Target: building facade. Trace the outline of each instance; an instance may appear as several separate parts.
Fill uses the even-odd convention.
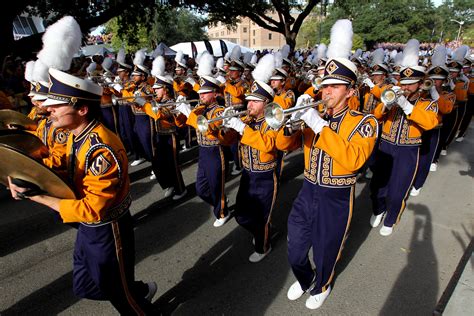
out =
[[[264,29],[248,18],[241,18],[241,22],[234,28],[228,28],[228,26],[219,22],[215,25],[210,25],[208,28],[208,36],[210,40],[218,40],[220,39],[227,40],[236,44],[256,50],[271,49],[280,49],[286,42],[285,38],[282,34]],[[278,16],[274,13],[270,15],[273,19],[278,20]]]

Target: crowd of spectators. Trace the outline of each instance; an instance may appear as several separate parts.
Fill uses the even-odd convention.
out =
[[[112,34],[103,34],[99,35],[89,35],[87,39],[87,43],[88,45],[103,44],[107,44],[111,43],[112,38]]]

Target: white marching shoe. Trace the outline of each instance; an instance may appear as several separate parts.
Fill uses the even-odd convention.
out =
[[[442,151],[441,149],[440,155],[445,156],[447,155],[447,151],[448,150],[444,149]]]
[[[421,188],[417,189],[414,187],[413,186],[410,192],[410,196],[418,196],[420,194],[421,190]]]
[[[262,254],[257,252],[252,253],[249,257],[249,261],[253,263],[256,263],[262,260],[263,259],[271,252],[272,248],[270,247],[266,252]]]
[[[148,178],[151,180],[155,180],[156,179],[156,175],[155,175],[154,171],[151,171],[151,176]]]
[[[378,227],[381,222],[383,217],[385,213],[385,212],[380,213],[382,214],[376,215],[372,214],[370,220],[370,225],[374,228]]]
[[[431,163],[430,167],[430,171],[432,172],[436,172],[437,170],[437,163]]]
[[[289,300],[296,300],[300,298],[306,291],[305,291],[302,289],[300,284],[299,281],[295,281],[290,287],[287,293],[287,296]]]
[[[392,234],[393,230],[393,226],[391,227],[385,226],[384,224],[380,230],[380,232],[379,230],[380,235],[384,236],[388,236]]]
[[[174,200],[178,200],[182,198],[187,194],[187,190],[186,189],[180,194],[175,194],[172,199]]]
[[[464,139],[464,137],[460,136],[462,137],[457,137],[456,140],[456,142],[462,142]]]
[[[372,179],[373,175],[373,172],[368,168],[365,173],[364,177],[367,179]]]
[[[148,288],[148,292],[145,298],[147,301],[151,302],[151,301],[155,295],[157,291],[157,284],[154,282],[148,282],[147,284]]]
[[[174,187],[169,187],[165,189],[164,197],[167,198],[173,195],[174,189]]]
[[[231,216],[231,214],[229,211],[228,215],[223,218],[219,218],[214,221],[213,226],[216,227],[220,227],[227,223]]]
[[[140,158],[138,159],[133,161],[130,165],[133,166],[137,166],[143,163],[144,161],[145,163],[145,159],[144,158]]]
[[[310,296],[306,301],[306,307],[310,309],[317,309],[321,307],[326,299],[329,295],[331,291],[331,287],[329,286],[326,291],[323,292],[319,294],[313,295]]]

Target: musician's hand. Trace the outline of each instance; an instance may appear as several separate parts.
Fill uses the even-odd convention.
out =
[[[242,135],[245,128],[246,124],[241,121],[240,118],[233,117],[229,119],[228,120],[224,125],[225,127],[230,128],[235,130],[241,135]]]
[[[430,89],[430,94],[433,101],[437,101],[439,98],[440,97],[438,91],[437,91],[435,86],[433,85]]]
[[[121,91],[123,88],[123,86],[117,83],[118,84],[114,84],[113,86],[113,90],[114,88],[117,92],[121,92]]]
[[[176,98],[176,102],[178,103],[186,101],[186,97],[182,95],[180,95]]]
[[[365,78],[363,81],[363,83],[367,85],[367,87],[368,85],[371,90],[375,85],[370,78]]]
[[[196,83],[195,79],[191,77],[187,77],[185,81],[186,82],[190,84],[192,85],[190,86],[194,86]]]
[[[184,103],[178,103],[176,107],[177,112],[178,111],[187,117],[189,117],[189,116],[191,112],[191,108],[189,103]]]
[[[398,105],[400,106],[406,115],[408,115],[412,113],[414,106],[408,101],[404,95],[401,95],[397,100]]]
[[[317,134],[321,132],[321,131],[325,126],[329,126],[328,122],[321,118],[317,110],[313,108],[310,108],[304,112],[301,116],[301,120],[303,120],[306,124],[309,127]]]
[[[312,101],[313,101],[313,99],[310,95],[306,94],[301,94],[303,95],[299,96],[296,102],[295,107],[299,107],[303,105]]]
[[[28,197],[24,193],[30,190],[27,188],[16,185],[12,182],[12,178],[9,176],[8,175],[8,180],[9,188],[11,192],[12,197],[17,200],[19,200],[28,199]]]

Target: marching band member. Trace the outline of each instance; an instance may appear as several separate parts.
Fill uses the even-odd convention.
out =
[[[467,46],[463,45],[454,52],[453,60],[448,65],[450,72],[450,78],[452,79],[449,84],[452,89],[453,89],[456,96],[456,100],[453,111],[448,115],[446,115],[446,119],[444,120],[442,132],[442,144],[441,155],[447,155],[447,149],[453,140],[455,138],[462,120],[465,114],[468,96],[469,80],[461,73],[463,60],[468,48]]]
[[[293,107],[295,103],[295,93],[291,90],[286,90],[286,85],[285,83],[288,78],[288,73],[282,68],[276,68],[273,74],[270,79],[270,84],[275,93],[274,102],[279,104],[285,109]]]
[[[422,98],[419,91],[425,76],[425,68],[418,65],[419,42],[413,38],[407,44],[404,50],[401,75],[401,87],[391,87],[397,94],[404,93],[396,99],[397,106],[389,108],[390,104],[380,103],[375,109],[374,114],[383,124],[381,139],[373,169],[374,174],[370,185],[373,208],[373,214],[370,220],[371,227],[378,227],[385,213],[384,225],[380,230],[381,236],[387,236],[391,234],[394,226],[398,223],[406,205],[405,202],[413,182],[418,165],[419,153],[422,132],[432,129],[438,125],[438,120],[437,116],[438,108],[437,102],[427,98]]]
[[[474,111],[472,103],[474,94],[474,80],[473,75],[471,71],[472,60],[466,56],[464,59],[464,63],[462,68],[462,72],[468,83],[468,94],[466,103],[465,108],[465,113],[460,122],[458,132],[457,130],[456,142],[462,142],[466,133],[468,127],[471,121],[472,116]]]
[[[288,219],[288,259],[297,281],[289,288],[287,295],[290,300],[296,300],[309,291],[311,295],[306,301],[306,307],[313,309],[319,308],[330,293],[336,263],[339,258],[346,239],[351,220],[357,171],[362,167],[370,155],[377,137],[377,122],[373,116],[349,110],[347,102],[352,95],[357,78],[357,67],[348,60],[352,43],[352,28],[350,20],[338,20],[332,29],[327,62],[323,79],[322,97],[327,107],[327,115],[323,119],[316,110],[312,108],[305,111],[297,112],[292,115],[292,121],[303,120],[308,127],[290,134],[289,129],[285,128],[278,132],[276,146],[281,150],[289,150],[304,146],[305,165],[304,170],[305,182],[294,203]],[[308,256],[311,247],[313,251],[313,258],[316,271],[312,268]]]
[[[253,73],[255,80],[251,88],[251,92],[246,96],[248,115],[242,119],[235,117],[223,120],[225,127],[233,129],[241,135],[240,146],[243,168],[236,200],[235,217],[237,222],[253,235],[255,251],[249,256],[249,261],[253,263],[259,262],[271,251],[270,238],[270,229],[271,217],[277,194],[279,173],[277,169],[278,161],[278,156],[275,144],[277,131],[273,130],[266,124],[264,114],[265,106],[272,101],[274,94],[273,90],[267,83],[272,73],[274,60],[270,53],[262,57]],[[229,114],[226,109],[224,115]]]
[[[225,107],[231,107],[237,110],[241,109],[245,106],[244,103],[245,94],[248,89],[246,82],[241,78],[245,65],[240,59],[241,57],[241,49],[239,45],[235,45],[230,55],[230,65],[228,69],[228,78],[226,81],[223,92],[225,103]],[[241,159],[239,151],[239,141],[230,145],[230,150],[232,155],[232,159],[234,163],[231,173],[233,175],[239,175],[242,171]]]
[[[45,205],[59,213],[64,223],[79,223],[74,250],[73,285],[74,293],[81,298],[110,301],[121,315],[141,315],[154,313],[150,301],[156,292],[156,283],[135,282],[134,273],[135,256],[133,222],[128,208],[131,202],[126,153],[118,137],[98,121],[102,88],[89,80],[83,80],[51,67],[49,71],[51,85],[49,89],[48,99],[42,104],[49,110],[54,127],[70,130],[67,142],[66,158],[69,183],[74,189],[77,199],[61,199],[46,195],[28,196],[28,189],[15,185],[9,177],[9,185],[13,198],[18,199],[26,197],[35,202]],[[79,25],[72,17],[65,17],[49,27],[43,37],[43,49],[38,55],[39,59],[46,58],[53,53],[71,55],[54,57],[55,66],[63,69],[68,67],[73,54],[79,49],[82,37]],[[67,29],[60,51],[55,43],[63,32]],[[50,47],[52,37],[54,47]]]
[[[388,71],[388,66],[384,62],[384,52],[382,48],[380,48],[373,52],[373,59],[371,70],[371,76],[373,81],[369,78],[364,79],[363,83],[369,87],[370,91],[365,94],[363,108],[362,112],[365,113],[373,114],[375,107],[379,104],[381,95],[383,91],[392,86],[393,85],[387,85],[386,82]]]
[[[200,78],[200,90],[198,91],[200,99],[199,105],[192,110],[189,103],[178,103],[176,109],[187,117],[186,124],[197,129],[197,138],[199,146],[199,155],[196,185],[196,191],[198,196],[206,202],[211,205],[215,218],[214,227],[219,227],[225,224],[229,220],[231,215],[228,208],[228,204],[225,193],[225,183],[226,167],[223,149],[223,145],[229,145],[236,137],[235,133],[223,133],[219,128],[222,122],[216,122],[209,124],[209,129],[205,132],[198,131],[198,116],[203,115],[207,120],[215,118],[221,115],[225,108],[218,105],[216,99],[219,83],[216,79],[209,75],[202,75]],[[208,73],[212,75],[212,67]],[[178,97],[177,102],[184,99]]]
[[[102,121],[106,127],[118,135],[119,131],[118,115],[115,107],[112,102],[112,95],[114,94],[112,86],[115,75],[112,71],[112,67],[113,61],[110,57],[106,57],[102,63],[102,69],[105,71],[102,74],[103,78],[103,82],[99,83],[103,88],[103,94],[101,99],[101,103]]]
[[[165,59],[161,56],[157,56],[153,63],[152,74],[155,78],[155,82],[153,86],[155,97],[152,103],[142,98],[144,112],[155,120],[156,140],[155,144],[156,148],[152,162],[152,168],[157,179],[160,185],[165,192],[164,197],[172,197],[173,200],[177,200],[185,196],[187,192],[183,179],[179,165],[179,152],[176,125],[182,126],[184,124],[183,120],[178,120],[172,112],[171,114],[171,108],[167,107],[166,103],[173,102],[173,81],[172,77],[165,75]]]
[[[416,175],[410,195],[418,196],[428,176],[430,170],[436,171],[436,167],[437,159],[436,154],[439,142],[442,117],[452,111],[456,96],[453,92],[444,91],[442,86],[449,74],[449,70],[446,66],[446,50],[444,46],[438,46],[431,57],[431,66],[427,73],[430,79],[434,81],[430,91],[431,99],[438,102],[438,124],[435,128],[423,132],[422,137],[422,143],[420,150],[419,164]]]
[[[133,130],[136,135],[136,139],[138,140],[137,151],[140,158],[132,162],[130,166],[136,166],[144,162],[145,160],[152,161],[154,156],[154,144],[153,140],[154,136],[153,120],[142,110],[140,106],[132,105],[131,109],[135,116]],[[149,73],[149,69],[143,65],[146,57],[143,49],[136,52],[136,54],[133,62],[135,66],[131,75],[134,84],[129,86],[130,90],[122,90],[122,95],[125,97],[130,97],[137,96],[146,97],[151,96],[153,92],[147,82],[147,80]]]

